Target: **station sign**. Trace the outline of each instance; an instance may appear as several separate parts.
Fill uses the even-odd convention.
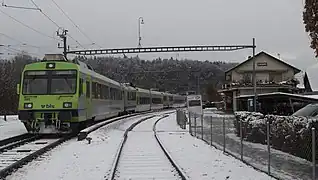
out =
[[[196,114],[197,115],[201,115],[203,114],[202,103],[202,99],[201,95],[188,95],[187,98],[187,107],[189,112],[192,113]]]

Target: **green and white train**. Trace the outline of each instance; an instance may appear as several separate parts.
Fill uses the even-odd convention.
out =
[[[62,54],[47,54],[41,62],[37,62],[26,65],[22,73],[21,82],[17,87],[17,92],[19,95],[19,119],[22,121],[29,132],[40,133],[49,133],[76,132],[90,124],[97,121],[129,113],[148,111],[158,109],[177,107],[184,107],[186,102],[185,96],[150,90],[135,87],[130,84],[124,84],[117,82],[97,73],[88,65],[79,61],[67,61]]]

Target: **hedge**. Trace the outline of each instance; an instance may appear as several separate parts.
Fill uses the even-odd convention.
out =
[[[318,157],[318,151],[317,147],[318,142],[318,138],[317,133],[318,123],[317,118],[313,118],[290,116],[264,115],[260,113],[250,112],[236,112],[235,115],[234,125],[236,130],[236,135],[240,137],[240,119],[242,120],[243,134],[243,138],[247,141],[256,143],[267,144],[267,131],[266,122],[270,122],[270,141],[271,147],[311,161],[312,159],[312,130],[311,132],[312,127],[316,127],[316,157]]]

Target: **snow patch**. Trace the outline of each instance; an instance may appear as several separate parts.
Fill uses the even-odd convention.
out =
[[[173,130],[173,132],[157,132],[164,145],[168,150],[174,160],[182,167],[184,172],[192,179],[235,179],[239,180],[241,179],[266,180],[273,179],[264,173],[257,171],[251,167],[248,166],[242,162],[232,157],[223,154],[223,152],[212,147],[200,140],[191,136],[191,135],[186,132],[182,133],[173,133],[179,131],[185,131],[179,127],[175,121],[172,121],[173,115],[170,115],[169,118],[162,119],[158,126],[157,130],[161,129],[162,131],[164,127],[169,127],[169,130]]]
[[[25,128],[23,123],[19,120],[17,115],[9,115],[11,116],[7,116],[7,121],[4,121],[4,117],[2,116],[0,116],[0,140],[6,139],[11,137],[26,133],[28,133],[27,132],[26,128]]]

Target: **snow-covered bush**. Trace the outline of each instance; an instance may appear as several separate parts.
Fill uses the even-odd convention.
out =
[[[265,116],[260,113],[244,112],[235,112],[236,119],[234,123],[236,129],[236,133],[239,137],[240,133],[240,126],[239,121],[242,120],[243,136],[244,139],[251,142],[266,144],[267,142],[267,131],[266,122],[268,121],[270,124],[270,142],[272,147],[279,150],[310,160],[312,155],[311,153],[312,145],[312,133],[311,131],[312,127],[318,128],[318,119],[316,118],[299,117],[293,116],[289,116],[267,115]],[[317,141],[318,143],[318,136],[316,136]],[[316,135],[318,134],[316,130]]]
[[[266,128],[266,123],[264,120],[264,116],[262,113],[254,112],[241,111],[235,113],[235,117],[234,124],[236,129],[236,133],[239,137],[240,135],[240,119],[242,122],[242,132],[243,138],[246,138],[247,140],[252,142],[263,143],[265,139],[264,138],[263,139]]]

